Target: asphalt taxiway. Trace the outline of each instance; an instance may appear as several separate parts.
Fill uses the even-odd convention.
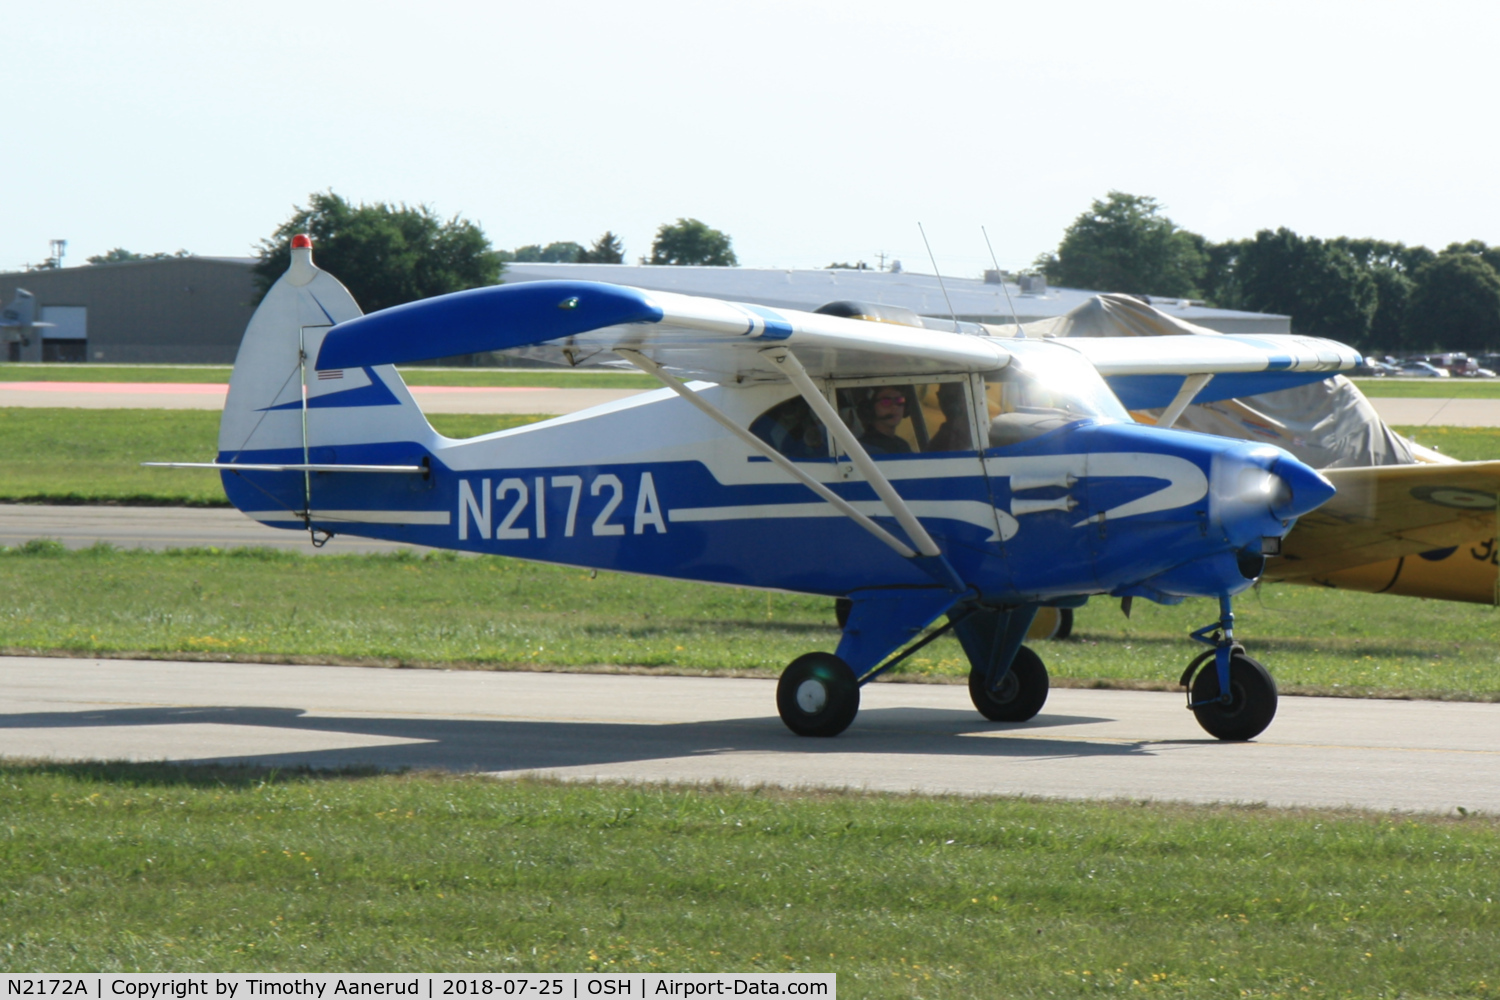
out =
[[[74,550],[105,542],[120,548],[164,549],[198,547],[267,547],[310,554],[380,553],[406,549],[419,553],[430,551],[420,546],[338,535],[321,547],[313,546],[306,531],[269,527],[230,508],[188,508],[145,506],[0,504],[0,545],[15,546],[36,539],[53,539]]]
[[[1286,697],[1272,727],[1255,742],[1225,745],[1204,736],[1176,694],[1058,689],[1037,719],[1025,724],[992,724],[978,717],[961,686],[881,683],[866,687],[860,716],[846,734],[827,740],[793,737],[773,713],[774,680],[422,670],[188,662],[0,657],[0,756],[15,758],[233,761],[325,767],[368,764],[384,768],[434,768],[504,775],[541,774],[581,780],[704,782],[1083,799],[1122,798],[1434,812],[1500,810],[1500,705]]]

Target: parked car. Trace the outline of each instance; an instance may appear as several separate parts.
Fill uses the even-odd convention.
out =
[[[1445,369],[1436,366],[1426,361],[1409,361],[1402,364],[1400,372],[1401,377],[1421,377],[1450,378],[1450,372]]]
[[[1447,370],[1452,376],[1467,376],[1479,367],[1479,363],[1464,352],[1446,352],[1414,357],[1409,361],[1425,361],[1440,369]]]
[[[1395,366],[1370,358],[1366,358],[1364,363],[1352,370],[1349,374],[1355,377],[1382,377],[1398,375],[1400,370]]]

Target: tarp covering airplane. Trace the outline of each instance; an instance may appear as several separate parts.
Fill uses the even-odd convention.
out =
[[[1178,418],[1175,427],[1276,444],[1318,469],[1410,464],[1418,460],[1409,441],[1389,428],[1355,385],[1346,378],[1337,375],[1297,387],[1233,398],[1212,391],[1212,382]],[[1185,335],[1223,337],[1219,332],[1174,317],[1128,294],[1098,295],[1062,317],[1027,324],[1022,328],[1028,337],[1087,338],[1178,337]],[[1014,336],[1014,325],[997,329]]]

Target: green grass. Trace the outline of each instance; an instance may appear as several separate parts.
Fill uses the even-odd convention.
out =
[[[211,461],[215,457],[220,416],[217,411],[129,409],[118,410],[0,407],[0,502],[97,503],[228,506],[217,472],[209,470],[172,470],[141,468],[142,461]],[[448,436],[465,437],[524,424],[543,418],[533,415],[497,415],[435,414],[428,416],[434,427]]]
[[[488,369],[484,368],[432,369],[405,367],[400,371],[408,386],[532,386],[578,388],[658,388],[661,384],[644,373],[603,369],[573,371],[558,369]],[[0,363],[0,383],[15,381],[202,383],[228,383],[231,370],[230,366],[59,365]]]
[[[107,383],[111,382],[184,383],[228,383],[232,366],[224,365],[144,365],[102,364],[45,364],[13,363],[0,363],[0,382],[41,382],[46,381]]]
[[[1315,812],[723,789],[573,785],[460,776],[282,772],[226,767],[10,764],[0,768],[1,971],[696,971],[837,972],[841,996],[867,998],[979,998],[1123,994],[1162,997],[1483,997],[1500,984],[1500,922],[1495,911],[1500,822],[1480,817],[1444,819]]]
[[[802,652],[837,647],[831,600],[550,566],[491,557],[311,556],[262,550],[150,552],[99,548],[67,553],[56,543],[35,542],[0,553],[0,651],[165,656],[478,668],[647,669],[673,673],[743,673],[772,677]],[[1500,617],[1489,607],[1282,585],[1247,594],[1236,603],[1240,638],[1269,666],[1286,692],[1500,700]],[[1056,682],[1076,686],[1171,687],[1197,649],[1186,634],[1217,616],[1211,601],[1192,601],[1173,609],[1139,601],[1128,621],[1114,602],[1104,598],[1079,611],[1073,639],[1036,644]],[[895,680],[962,680],[968,667],[956,642],[944,636],[897,669]]]
[[[1395,426],[1394,430],[1411,440],[1439,451],[1444,455],[1464,461],[1488,461],[1500,459],[1500,428],[1436,426]]]
[[[1459,398],[1500,399],[1500,379],[1455,378],[1444,378],[1419,379],[1363,378],[1353,380],[1366,396],[1374,398]]]

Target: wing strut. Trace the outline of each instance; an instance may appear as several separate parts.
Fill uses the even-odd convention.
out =
[[[1211,372],[1186,376],[1178,392],[1154,426],[1164,429],[1171,428],[1187,407],[1215,376]]]
[[[839,444],[890,511],[923,556],[934,557],[942,555],[940,549],[826,398],[819,391],[798,359],[785,348],[772,348],[759,353],[787,376],[814,412],[835,435]]]
[[[653,376],[688,402],[776,464],[837,509],[874,535],[904,558],[914,558],[919,554],[784,456],[769,444],[739,425],[676,378],[668,374],[654,361],[634,350],[615,347],[615,352],[643,371]]]

